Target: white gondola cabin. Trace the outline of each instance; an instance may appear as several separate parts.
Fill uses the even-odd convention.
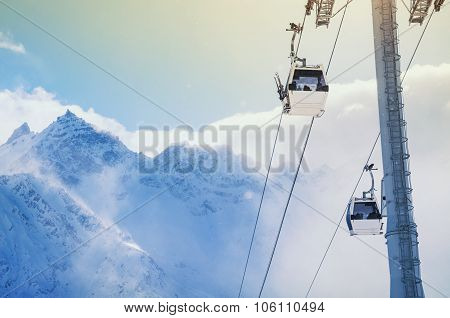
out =
[[[382,215],[379,209],[378,204],[376,198],[358,198],[354,197],[350,202],[347,208],[347,224],[351,235],[378,235],[383,234],[384,230],[384,224]]]
[[[382,212],[379,207],[375,194],[375,185],[373,173],[374,164],[364,166],[364,171],[369,172],[371,177],[372,184],[370,190],[363,192],[362,198],[352,197],[347,207],[347,212],[346,219],[350,234],[351,235],[379,235],[384,233],[384,225]]]
[[[313,116],[318,117],[322,116],[325,111],[325,105],[329,89],[324,71],[322,65],[312,66],[306,66],[305,59],[301,60],[297,60],[293,64],[289,75],[287,91],[287,104],[284,111],[290,115],[305,116]]]

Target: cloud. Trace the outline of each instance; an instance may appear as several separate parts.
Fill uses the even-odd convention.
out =
[[[427,297],[442,297],[430,285],[449,295],[450,291],[450,271],[447,265],[450,260],[450,246],[441,243],[450,241],[450,234],[446,229],[450,223],[447,201],[450,176],[450,113],[449,109],[450,64],[417,66],[411,68],[405,81],[404,90],[405,114],[408,121],[409,147],[411,158],[412,180],[414,191],[415,220],[418,226],[424,286]],[[325,116],[316,120],[306,155],[311,171],[320,171],[322,166],[330,167],[325,175],[306,185],[301,184],[302,176],[296,187],[296,195],[334,221],[338,222],[344,210],[357,179],[379,130],[376,80],[331,85]],[[264,295],[272,295],[294,297],[304,296],[336,226],[313,210],[294,198],[291,204]],[[339,230],[311,293],[311,297],[389,297],[389,272],[387,259],[355,238]],[[280,112],[278,108],[270,112],[251,114],[239,114],[219,121],[228,124],[261,124]],[[383,254],[387,254],[385,239],[381,237],[367,237],[362,240]],[[255,284],[248,286],[248,295],[255,295],[261,282],[263,270],[253,266]],[[378,168],[382,168],[381,151],[379,143],[371,160]],[[365,178],[356,192],[360,194],[370,186],[370,180]],[[376,172],[376,189],[380,190],[382,169]],[[300,118],[288,118],[283,125],[304,120]],[[266,209],[261,217],[279,212]],[[266,249],[270,249],[270,243],[258,245]],[[280,221],[274,220],[272,226]]]
[[[326,114],[315,122],[315,127],[311,136],[313,147],[313,151],[308,151],[307,158],[314,169],[332,155],[332,160],[325,161],[331,168],[338,168],[348,163],[350,153],[353,159],[360,160],[364,155],[378,131],[378,116],[375,80],[363,81],[358,80],[350,83],[332,85],[327,104]],[[0,92],[0,118],[7,118],[0,127],[0,144],[5,142],[14,130],[24,122],[28,122],[31,129],[37,132],[41,131],[68,109],[100,129],[117,136],[129,148],[134,151],[139,151],[139,133],[135,130],[129,130],[116,120],[97,113],[92,107],[85,111],[80,105],[63,104],[43,88],[39,87],[30,92],[19,89],[15,91],[4,90]],[[423,132],[434,131],[447,131],[447,124],[450,114],[449,99],[447,88],[450,82],[450,63],[437,66],[425,65],[417,65],[411,68],[404,85],[405,92],[406,114],[411,119],[410,126],[414,126],[410,133],[420,148],[428,147],[428,151],[440,152],[440,138],[427,138]],[[214,144],[227,144],[231,139],[233,152],[248,155],[257,161],[265,159],[257,157],[257,153],[264,153],[271,147],[280,112],[280,105],[271,110],[257,113],[239,113],[209,124],[214,127],[227,126],[239,127],[230,140],[224,131],[219,132]],[[267,124],[261,134],[261,140],[269,141],[257,146],[251,130],[244,144],[242,136],[242,128],[253,124],[254,128]],[[297,127],[293,134],[298,136],[303,126],[309,123],[309,118],[284,116],[283,127]],[[282,136],[277,155],[282,152],[286,154],[289,148],[298,147],[290,141],[288,129],[284,129],[286,136]],[[167,144],[161,144],[158,150],[162,151]],[[198,139],[198,133],[194,132],[194,139]],[[409,147],[416,148],[415,142]],[[174,139],[172,130],[170,141]],[[205,138],[209,143],[213,138]]]
[[[442,297],[428,285],[450,295],[450,271],[447,264],[450,260],[450,246],[441,243],[450,241],[450,234],[446,229],[450,223],[450,216],[447,211],[450,174],[450,125],[450,114],[448,110],[450,79],[450,63],[437,66],[413,66],[405,79],[404,92],[405,112],[408,125],[409,148],[411,155],[411,164],[415,220],[418,226],[424,286],[427,297]],[[372,80],[331,86],[326,114],[315,123],[307,153],[309,164],[313,171],[324,164],[333,169],[317,184],[297,188],[297,195],[337,223],[340,218],[379,129],[376,83]],[[277,258],[267,292],[275,295],[304,296],[334,230],[335,226],[299,201],[293,199]],[[339,230],[312,291],[311,297],[372,297],[389,296],[389,273],[386,259],[353,237]],[[383,253],[387,253],[384,237],[368,237],[363,240]],[[380,144],[377,145],[372,161],[378,168],[382,168]],[[365,178],[357,191],[359,195],[370,186],[370,180]],[[376,172],[378,191],[382,175],[381,170]]]
[[[8,35],[2,32],[0,32],[0,49],[4,49],[9,50],[15,53],[21,54],[25,54],[26,52],[25,48],[23,44],[14,42],[12,38]]]
[[[416,223],[418,224],[423,280],[450,295],[450,248],[445,242],[450,242],[450,232],[447,228],[450,223],[447,201],[450,176],[450,113],[449,109],[450,63],[436,66],[418,64],[410,69],[404,85],[405,109],[408,127]],[[331,220],[339,220],[379,129],[376,87],[374,80],[331,85],[326,114],[316,121],[308,147],[307,158],[312,171],[323,171],[323,165],[330,168],[315,182],[296,188],[296,195],[322,212]],[[300,296],[305,294],[335,227],[336,226],[294,198],[292,203],[267,286],[267,295]],[[387,260],[357,240],[339,231],[310,296],[351,297],[388,296],[389,285]],[[0,90],[0,117],[2,121],[0,128],[0,143],[5,141],[16,127],[27,121],[32,130],[40,131],[68,109],[102,130],[106,130],[117,136],[131,149],[137,149],[138,133],[127,129],[116,120],[96,113],[94,109],[84,110],[79,105],[64,105],[41,87],[31,92]],[[261,125],[279,114],[280,107],[266,112],[237,114],[213,123],[211,125]],[[370,237],[363,240],[383,253],[387,253],[384,237]],[[287,117],[284,125],[294,124],[303,125],[307,120],[297,117]],[[381,169],[381,153],[379,145],[375,151],[372,162]],[[427,297],[440,295],[425,285]],[[359,193],[368,185],[369,180],[363,180]],[[378,189],[381,177],[381,170],[376,173]],[[260,283],[260,278],[255,276],[255,286]],[[271,220],[270,224],[276,224],[278,220]],[[276,118],[270,124],[277,125]],[[270,244],[258,244],[267,248]],[[287,150],[281,147],[276,152]]]
[[[68,110],[92,124],[99,130],[107,131],[114,135],[118,136],[130,149],[136,150],[138,142],[138,133],[129,131],[121,124],[114,119],[98,114],[94,109],[90,108],[86,111],[81,107],[77,105],[64,104],[57,100],[53,94],[40,87],[38,87],[30,92],[28,92],[20,88],[14,91],[6,90],[0,91],[0,118],[2,118],[2,124],[0,128],[0,143],[4,143],[11,134],[13,130],[26,121],[34,132],[40,132]]]

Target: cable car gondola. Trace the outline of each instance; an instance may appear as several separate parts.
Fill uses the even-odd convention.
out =
[[[318,117],[322,116],[325,111],[325,105],[329,89],[323,69],[322,65],[312,66],[307,66],[304,58],[293,63],[289,76],[288,83],[288,93],[287,97],[288,101],[284,111],[290,115],[307,116],[313,116]]]
[[[289,31],[293,32],[291,43],[291,67],[288,78],[286,89],[283,85],[278,74],[275,75],[275,80],[280,100],[283,102],[283,112],[290,115],[321,117],[325,111],[325,105],[329,89],[324,70],[322,65],[313,65],[307,66],[305,58],[301,59],[297,57],[298,46],[295,50],[295,41],[297,34],[303,31],[303,26],[291,22]]]
[[[368,191],[364,191],[362,198],[352,197],[347,208],[347,215],[346,219],[350,234],[351,235],[379,235],[384,233],[384,229],[383,216],[381,212],[376,198],[374,192],[375,191],[374,184],[374,179],[372,171],[375,170],[373,164],[365,166],[364,170],[370,173],[372,181],[372,188]]]
[[[329,89],[324,71],[322,65],[306,65],[306,59],[295,59],[292,64],[287,83],[287,89],[285,90],[277,74],[275,79],[277,84],[279,95],[284,104],[284,113],[297,116],[311,116],[318,117],[322,116],[325,111],[325,105]]]

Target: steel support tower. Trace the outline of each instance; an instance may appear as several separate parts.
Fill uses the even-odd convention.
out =
[[[315,6],[316,11],[316,27],[319,27],[324,25],[328,27],[331,18],[335,0],[308,0],[306,6],[305,4],[306,11],[306,15],[310,15]]]
[[[321,0],[317,2],[317,6],[316,25],[318,27],[324,25],[328,26],[330,22],[331,17],[334,4],[335,0]]]
[[[400,56],[398,52],[398,26],[396,20],[397,9],[395,0],[372,0],[372,7],[378,98],[384,177],[384,193],[386,200],[384,201],[387,213],[387,228],[386,235],[389,259],[390,279],[390,297],[424,297],[420,269],[420,264],[418,248],[417,229],[413,215],[412,189],[410,179],[409,158],[407,132],[407,126],[404,116],[404,108],[400,75]]]
[[[418,23],[422,24],[425,18],[428,14],[429,8],[432,4],[432,0],[411,0],[410,11],[410,15],[409,22],[412,23]]]

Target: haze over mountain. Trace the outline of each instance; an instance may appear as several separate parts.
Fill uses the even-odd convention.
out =
[[[260,175],[247,173],[240,167],[240,158],[236,157],[230,172],[227,159],[233,155],[228,148],[219,149],[216,156],[202,148],[176,144],[152,159],[128,150],[117,138],[108,133],[100,131],[68,111],[40,133],[32,133],[26,124],[15,130],[8,142],[0,147],[1,199],[1,224],[4,238],[0,262],[2,271],[1,293],[13,296],[235,296],[263,181]],[[275,207],[286,196],[282,190],[269,190],[267,208]],[[259,244],[272,238],[274,227],[262,222],[262,234]],[[257,260],[268,252],[257,248],[253,256]],[[97,237],[85,246],[76,247],[92,237]],[[69,252],[69,257],[57,260]],[[33,277],[44,269],[43,274]]]
[[[164,272],[145,251],[141,250],[133,241],[117,228],[108,229],[94,214],[81,204],[77,202],[63,189],[51,186],[29,175],[0,176],[0,274],[0,292],[2,296],[15,297],[78,297],[173,296],[177,294],[168,282]]]

